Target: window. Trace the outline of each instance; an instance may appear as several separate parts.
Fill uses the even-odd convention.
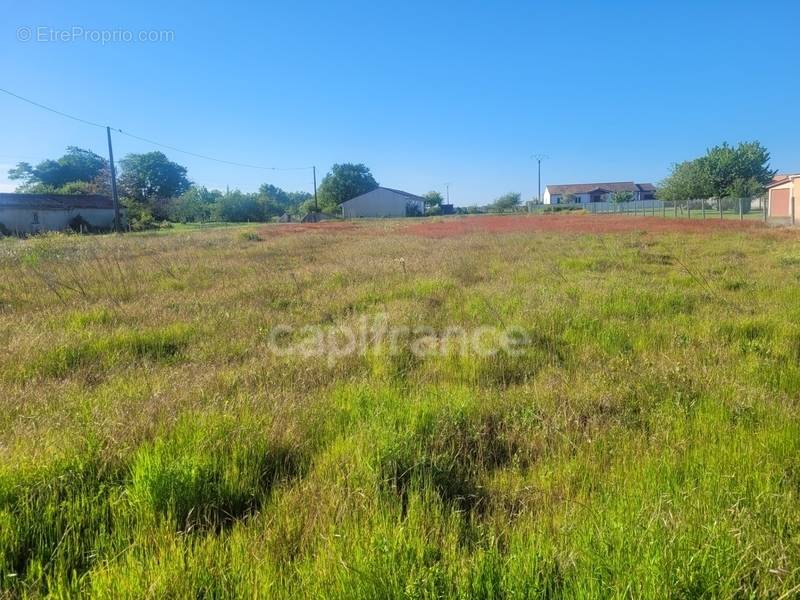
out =
[[[33,219],[32,223],[35,225],[38,225],[39,223],[39,216],[38,212],[33,211]]]

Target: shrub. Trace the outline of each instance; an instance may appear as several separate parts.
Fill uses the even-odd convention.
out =
[[[94,227],[80,215],[77,215],[71,219],[68,224],[69,229],[77,233],[89,233],[94,231]]]

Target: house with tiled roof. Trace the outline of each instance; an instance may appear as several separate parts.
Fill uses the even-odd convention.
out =
[[[631,201],[654,200],[656,193],[656,187],[649,183],[639,184],[632,182],[616,182],[569,184],[550,185],[546,186],[543,198],[543,204],[583,203],[600,202],[608,201],[614,193],[631,193]]]

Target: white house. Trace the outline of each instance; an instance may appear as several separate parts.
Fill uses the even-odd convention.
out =
[[[627,192],[631,194],[631,201],[655,200],[656,187],[649,183],[637,184],[633,182],[612,182],[610,183],[597,183],[550,185],[546,186],[543,198],[543,204],[584,203],[609,201],[611,195],[618,192]]]
[[[414,216],[422,216],[425,211],[425,198],[392,188],[379,187],[371,191],[341,203],[343,217],[348,219],[359,218],[384,218]]]
[[[45,231],[61,231],[69,229],[73,224],[82,223],[99,230],[112,230],[114,225],[114,207],[111,198],[99,195],[65,195],[43,194],[0,193],[0,232],[8,234],[27,234]]]

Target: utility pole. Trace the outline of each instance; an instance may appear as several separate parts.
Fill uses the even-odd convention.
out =
[[[538,190],[537,201],[542,204],[541,179],[541,165],[542,161],[550,158],[544,154],[536,154],[531,157],[537,161],[538,171]]]
[[[446,202],[449,206],[450,203],[449,194],[449,181],[446,185]]]
[[[107,135],[109,159],[112,194],[114,213],[114,231],[118,233],[121,231],[121,222],[118,196],[116,180],[116,173],[112,147],[111,130],[109,126],[107,126]]]
[[[314,197],[315,203],[315,212],[319,212],[319,210],[317,196],[316,172],[316,167],[314,166],[312,167],[313,173]]]

